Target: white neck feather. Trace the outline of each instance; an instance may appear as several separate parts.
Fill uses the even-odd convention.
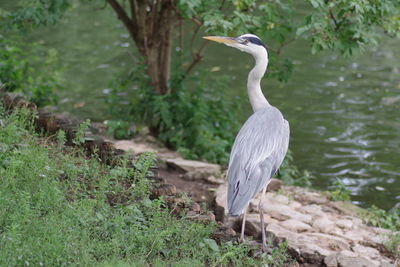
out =
[[[270,105],[262,92],[260,85],[261,80],[263,77],[266,71],[268,63],[268,52],[264,49],[260,50],[253,54],[255,59],[256,63],[255,67],[251,70],[248,76],[248,80],[247,84],[249,99],[252,106],[254,112],[263,108],[270,106]]]

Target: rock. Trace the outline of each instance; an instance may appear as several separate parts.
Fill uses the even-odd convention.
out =
[[[269,183],[267,189],[267,191],[277,191],[281,188],[283,184],[282,180],[277,179],[273,178],[272,178]]]
[[[295,210],[297,210],[303,206],[298,202],[293,200],[292,199],[289,203],[289,207]]]
[[[255,238],[253,239],[261,240],[261,233],[260,220],[258,214],[248,214],[246,217],[245,231],[245,235],[248,236],[252,236]],[[234,227],[234,229],[240,233],[242,225],[242,222],[243,216],[240,216],[240,219],[235,220]]]
[[[386,97],[382,98],[382,104],[387,105],[392,105],[400,102],[400,96],[388,96],[390,97]]]
[[[130,140],[117,140],[119,141],[114,141],[114,146],[118,149],[122,150],[126,152],[131,152],[135,154],[133,155],[138,155],[143,153],[146,152],[156,152],[158,151],[144,144],[135,143],[134,141]]]
[[[312,229],[310,225],[307,224],[297,220],[291,219],[287,220],[286,220],[281,223],[282,226],[287,229],[294,232],[303,232],[308,231]]]
[[[390,255],[384,245],[385,237],[392,232],[388,230],[367,226],[357,216],[362,210],[350,203],[332,202],[322,194],[315,192],[311,192],[303,188],[282,186],[284,194],[277,192],[268,192],[264,199],[264,208],[267,238],[272,240],[275,246],[285,241],[288,243],[288,253],[299,262],[301,266],[335,266],[339,267],[362,266],[391,266],[391,260],[384,255]],[[217,217],[221,217],[225,222],[237,231],[241,231],[241,218],[228,217],[226,209],[226,184],[218,187],[216,191]],[[249,205],[245,233],[254,237],[254,239],[260,240],[261,234],[258,209],[260,194],[255,199],[251,200]],[[289,199],[286,195],[292,195],[296,200]]]
[[[324,233],[328,233],[334,230],[335,226],[335,223],[329,219],[325,216],[326,217],[322,217],[315,220],[312,225],[314,229],[315,228],[318,229],[322,232]]]
[[[335,253],[325,258],[324,261],[327,267],[370,267],[379,266],[379,263],[378,265],[372,261],[371,261],[364,257],[358,256],[355,254],[349,251],[343,251],[341,252]]]
[[[227,208],[227,184],[223,184],[217,188],[215,195],[215,201],[214,201],[216,220],[218,221],[225,222],[227,218],[228,213]]]
[[[303,207],[299,208],[299,211],[305,213],[312,215],[313,217],[318,216],[325,216],[325,214],[322,210],[321,206],[314,204],[310,204],[312,205],[301,206]]]
[[[365,210],[349,202],[339,201],[333,201],[335,202],[330,202],[330,206],[346,215],[357,217],[358,216],[361,214],[365,213]]]
[[[214,164],[198,161],[191,160],[187,160],[180,158],[176,158],[172,159],[167,159],[166,162],[168,166],[179,170],[183,172],[184,173],[194,172],[198,172],[205,173],[210,175],[217,174],[221,172],[221,168],[219,164]]]
[[[209,175],[211,176],[207,176],[204,180],[209,183],[212,184],[223,184],[225,183],[225,179],[219,178],[217,178],[213,175]]]
[[[213,239],[215,239],[217,241],[229,241],[235,238],[237,233],[231,228],[229,227],[227,227],[222,224],[220,225],[219,225],[217,229],[213,234]]]
[[[328,198],[320,193],[308,191],[304,191],[294,195],[295,200],[296,200],[304,204],[324,204],[328,202]]]
[[[266,229],[268,236],[272,237],[275,243],[280,243],[287,239],[288,245],[288,252],[300,262],[315,264],[315,266],[321,265],[325,258],[336,251],[347,250],[351,248],[344,239],[330,235],[317,233],[303,233],[301,234],[290,231],[277,224],[269,224]]]
[[[188,207],[190,211],[199,212],[201,211],[201,209],[200,205],[196,202],[192,201],[189,205],[189,207]]]
[[[380,254],[378,250],[371,247],[361,246],[363,245],[356,244],[356,245],[352,247],[352,250],[359,255],[367,258],[374,259],[376,260],[380,258]]]
[[[340,220],[336,220],[336,225],[340,227],[340,228],[347,229],[351,229],[353,226],[353,222],[351,220],[345,219],[338,219]]]
[[[199,221],[200,222],[214,222],[216,217],[215,216],[212,212],[206,212],[205,214],[201,214],[196,217],[195,216],[195,220]]]
[[[309,215],[303,214],[292,209],[288,206],[280,204],[278,205],[268,205],[266,204],[268,203],[264,204],[264,212],[268,214],[273,218],[275,218],[278,220],[282,221],[290,219],[294,219],[306,223],[311,223],[312,219],[313,218]]]
[[[172,196],[176,194],[176,186],[171,184],[156,184],[151,190],[151,198],[153,199],[157,198],[161,196]]]

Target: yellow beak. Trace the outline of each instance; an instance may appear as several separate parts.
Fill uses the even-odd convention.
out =
[[[231,37],[215,36],[206,36],[202,38],[212,41],[219,42],[217,43],[231,44],[238,43],[234,40],[235,39]]]

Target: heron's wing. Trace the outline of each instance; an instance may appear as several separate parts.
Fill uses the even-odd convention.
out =
[[[260,191],[264,188],[278,169],[282,162],[288,149],[289,139],[289,127],[288,123],[283,117],[280,111],[274,107],[268,107],[254,113],[243,125],[236,138],[231,152],[228,173],[228,205],[229,213],[233,215],[238,215],[242,214],[249,201]]]

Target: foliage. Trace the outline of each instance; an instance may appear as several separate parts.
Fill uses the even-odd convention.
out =
[[[398,35],[400,30],[400,1],[396,0],[386,0],[380,1],[368,0],[364,1],[344,0],[327,1],[319,0],[307,0],[311,5],[314,11],[311,15],[306,16],[304,25],[297,29],[297,35],[303,35],[311,37],[313,53],[327,49],[339,51],[342,55],[351,55],[356,51],[368,45],[377,46],[382,31],[390,36]]]
[[[115,139],[127,139],[131,137],[134,133],[131,128],[131,123],[127,122],[129,121],[117,120],[109,120],[111,121],[107,121],[107,123],[108,133],[112,135]],[[120,113],[119,116],[121,116]]]
[[[102,164],[98,159],[79,156],[75,148],[61,146],[65,139],[60,132],[57,137],[58,145],[53,145],[53,140],[39,138],[33,131],[33,117],[26,111],[17,111],[7,116],[0,107],[0,119],[3,125],[0,130],[0,266],[20,266],[24,265],[37,266],[142,266],[146,265],[203,266],[257,266],[265,264],[272,266],[287,259],[284,246],[275,249],[271,255],[260,258],[249,256],[256,251],[248,245],[229,242],[216,243],[211,236],[216,225],[205,223],[199,223],[189,220],[184,213],[174,217],[166,207],[162,199],[149,200],[151,169],[154,165],[154,154],[144,154],[136,162],[131,162],[126,158],[113,167]]]
[[[72,141],[75,145],[79,146],[83,144],[85,141],[85,133],[89,127],[90,125],[90,121],[88,118],[86,121],[82,122],[79,126],[74,138]],[[61,132],[58,133],[61,134]]]
[[[389,237],[389,239],[386,243],[385,245],[393,254],[396,258],[400,258],[400,232],[397,232],[395,233]]]
[[[351,190],[347,189],[344,183],[342,182],[339,179],[332,183],[333,190],[330,195],[333,201],[350,201],[351,199]]]
[[[306,171],[306,170],[301,172],[293,163],[293,154],[291,150],[288,150],[288,151],[283,162],[282,163],[280,168],[277,174],[277,178],[281,179],[286,185],[293,185],[298,186],[309,187],[312,185],[312,181],[313,177],[310,172]]]
[[[373,206],[368,209],[368,212],[364,218],[367,223],[373,226],[378,227],[390,229],[394,231],[400,231],[400,211],[399,209],[389,210],[391,211],[386,211],[377,207],[373,205]]]
[[[378,46],[379,37],[382,32],[390,36],[397,36],[400,30],[400,0],[386,0],[382,1],[368,0],[336,0],[332,1],[314,0],[305,0],[299,3],[291,0],[283,1],[237,0],[218,1],[214,0],[140,1],[135,0],[127,2],[115,0],[106,0],[106,6],[113,9],[130,34],[138,49],[150,67],[148,72],[154,85],[163,77],[158,74],[169,76],[169,67],[171,50],[170,45],[174,38],[164,34],[179,26],[179,21],[193,22],[193,27],[191,40],[195,40],[199,32],[216,35],[226,35],[233,36],[249,32],[254,33],[266,40],[271,52],[271,73],[280,80],[287,79],[292,67],[291,60],[282,55],[283,48],[300,37],[308,38],[312,41],[311,49],[313,53],[327,49],[337,51],[344,55],[351,55],[356,51],[368,45]],[[70,4],[68,0],[49,0],[45,1],[33,0],[28,1],[24,0],[19,2],[19,8],[3,12],[0,21],[9,28],[13,27],[20,28],[37,25],[51,25],[60,20]],[[200,60],[205,43],[201,44],[199,48],[195,49],[192,42],[183,43],[183,36],[180,37],[181,50],[187,50],[192,57],[192,61],[184,65],[189,66],[187,70],[182,69],[181,73],[189,73]],[[300,5],[307,5],[308,13],[304,15],[304,19],[296,14],[296,8]],[[159,57],[161,61],[152,57],[154,51],[163,51]],[[81,0],[89,4],[96,5],[94,1]],[[159,66],[153,66],[154,59]],[[152,43],[144,40],[157,40]]]
[[[363,214],[363,218],[366,223],[376,227],[384,228],[392,230],[395,233],[393,233],[387,237],[387,241],[385,245],[393,254],[396,257],[400,257],[400,208],[396,207],[388,211],[379,208],[373,205],[372,207],[368,208],[366,213]]]
[[[18,44],[14,41],[7,40],[0,36],[0,82],[4,84],[6,91],[17,92],[22,92],[33,102],[40,106],[55,103],[57,99],[56,90],[61,88],[60,84],[61,78],[59,74],[56,70],[57,56],[56,50],[52,49],[45,51],[41,47],[36,44]]]
[[[121,80],[119,86],[115,88],[109,99],[110,106],[114,108],[119,101],[116,97],[118,91],[125,90],[133,84],[136,89],[133,93],[129,112],[139,121],[146,123],[154,132],[158,134],[158,138],[170,147],[177,150],[187,157],[193,159],[204,159],[211,162],[228,163],[230,147],[239,128],[238,121],[236,115],[237,106],[230,102],[224,97],[222,88],[227,84],[222,80],[211,82],[209,78],[194,77],[188,80],[182,80],[177,77],[173,82],[173,89],[170,93],[163,95],[155,93],[153,89],[149,87],[142,69],[136,68],[130,74],[128,80]]]

